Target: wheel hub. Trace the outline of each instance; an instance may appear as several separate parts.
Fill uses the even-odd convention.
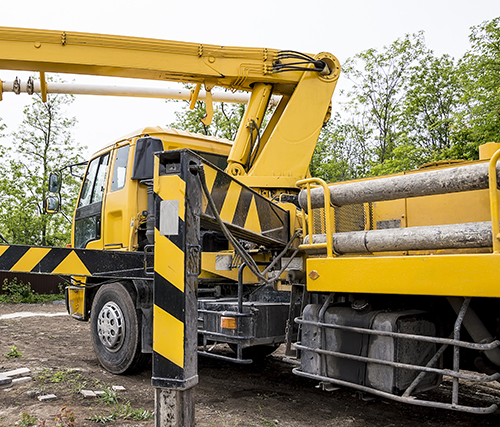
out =
[[[122,311],[116,303],[110,301],[103,306],[98,316],[97,323],[97,330],[100,341],[109,351],[115,352],[119,350],[123,344],[125,333],[125,324]]]

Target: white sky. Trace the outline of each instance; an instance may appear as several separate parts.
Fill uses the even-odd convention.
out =
[[[342,63],[349,57],[369,48],[381,48],[408,33],[424,30],[427,46],[440,55],[446,53],[458,58],[468,49],[469,28],[482,22],[500,16],[500,0],[411,0],[312,0],[308,2],[293,0],[255,0],[246,2],[215,0],[141,0],[24,0],[20,2],[3,0],[0,9],[0,26],[100,33],[144,37],[212,44],[290,49],[311,53],[327,51],[337,56]],[[174,120],[173,111],[181,105],[157,100],[85,96],[78,96],[68,113],[77,117],[79,123],[73,133],[76,140],[89,147],[90,152],[135,129],[150,125],[164,125]],[[23,105],[30,102],[29,95],[4,93],[0,108],[0,116],[11,132],[16,130],[22,118]],[[0,70],[0,80],[12,80],[17,74],[24,82],[29,74]],[[88,83],[90,78],[77,77],[77,82]],[[138,86],[140,82],[128,80],[125,84]],[[147,85],[158,86],[159,82],[148,82]],[[114,79],[113,84],[119,84],[121,79]],[[101,78],[92,82],[105,83]]]

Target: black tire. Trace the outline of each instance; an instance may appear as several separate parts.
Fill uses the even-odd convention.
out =
[[[242,355],[243,359],[247,359],[260,360],[264,359],[265,357],[271,354],[276,350],[277,350],[280,344],[271,344],[267,345],[258,345],[247,347],[242,349]],[[231,349],[237,355],[237,344],[228,344]]]
[[[125,374],[145,368],[149,355],[141,354],[141,315],[136,309],[131,295],[124,285],[120,283],[110,283],[102,286],[97,292],[93,301],[91,312],[91,337],[95,353],[102,367],[113,374]]]

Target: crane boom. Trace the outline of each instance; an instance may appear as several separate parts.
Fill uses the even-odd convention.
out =
[[[275,49],[233,47],[132,37],[45,30],[0,27],[0,68],[16,70],[32,70],[57,73],[64,73],[175,81],[193,83],[205,82],[232,89],[252,91],[251,86],[257,82],[276,84],[275,92],[281,94],[290,94],[301,78],[302,71],[273,74],[273,65],[278,59],[279,51]]]
[[[316,142],[328,111],[331,99],[340,71],[338,60],[330,53],[321,53],[315,56],[290,51],[262,48],[244,48],[159,40],[154,39],[71,32],[0,27],[0,69],[122,77],[193,83],[204,86],[208,94],[215,85],[232,90],[253,91],[252,96],[228,160],[228,172],[252,187],[295,188],[296,181],[305,177]],[[261,133],[265,111],[272,94],[284,96],[265,130]],[[210,95],[207,99],[207,111],[211,110]]]

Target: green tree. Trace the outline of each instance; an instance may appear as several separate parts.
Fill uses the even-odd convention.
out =
[[[321,178],[327,182],[333,182],[354,179],[364,176],[368,173],[369,155],[369,151],[366,145],[370,138],[371,129],[362,126],[362,123],[357,123],[351,120],[343,120],[340,114],[336,113],[324,127],[319,137],[310,165],[310,171],[312,176]]]
[[[184,104],[182,110],[174,113],[176,117],[175,121],[167,125],[173,128],[230,140],[234,140],[238,131],[239,125],[244,114],[245,110],[245,105],[241,104],[221,103],[214,103],[214,112],[211,124],[207,126],[200,120],[206,116],[205,102],[198,101],[194,109],[190,111],[188,102]]]
[[[370,153],[370,160],[372,164],[381,164],[391,159],[394,150],[400,143],[403,133],[400,125],[405,96],[410,82],[411,73],[414,68],[428,53],[422,31],[397,40],[379,52],[374,49],[369,49],[349,59],[343,67],[344,72],[352,83],[352,87],[346,93],[348,101],[345,105],[345,113],[350,117],[349,121],[354,122],[357,128],[365,129],[364,135],[370,138],[366,141],[366,146]]]
[[[6,129],[6,125],[3,122],[3,120],[0,116],[0,138],[2,138],[5,136],[1,133]]]
[[[18,130],[11,135],[11,146],[10,153],[4,157],[3,165],[4,173],[2,185],[2,202],[0,212],[0,231],[10,243],[57,246],[68,244],[70,232],[70,223],[61,215],[44,215],[43,205],[47,192],[49,171],[58,170],[69,164],[80,162],[83,148],[72,140],[71,130],[77,119],[65,117],[65,110],[74,100],[70,95],[48,95],[47,103],[43,103],[39,95],[34,95],[32,103],[24,108],[24,118]],[[63,209],[70,217],[80,183],[73,176],[66,176],[63,191]]]
[[[400,126],[407,141],[405,145],[414,145],[414,154],[418,154],[420,163],[453,157],[452,150],[454,144],[458,143],[457,136],[454,131],[456,119],[462,108],[461,100],[463,96],[463,87],[459,72],[454,60],[447,55],[435,57],[429,51],[413,69],[409,81],[409,85],[405,97],[403,111],[401,118]]]
[[[311,170],[313,174],[338,180],[394,173],[417,168],[420,164],[445,159],[477,159],[477,144],[473,135],[469,104],[465,99],[468,89],[465,83],[463,61],[457,62],[447,54],[437,58],[425,45],[422,32],[397,40],[380,52],[370,49],[348,60],[343,69],[353,84],[345,93],[346,97],[340,116],[324,129],[314,156]]]
[[[479,144],[492,141],[500,142],[500,16],[489,21],[485,21],[479,25],[472,27],[470,38],[471,48],[464,57],[462,65],[463,69],[462,77],[466,88],[464,102],[468,107],[463,116],[461,132],[467,134],[477,148]]]

